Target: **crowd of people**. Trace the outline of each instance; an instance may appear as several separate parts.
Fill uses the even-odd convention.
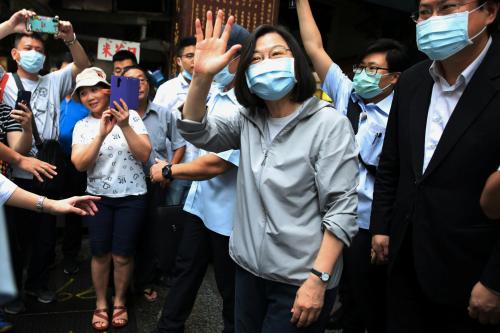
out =
[[[500,40],[495,36],[500,0],[420,0],[415,14],[417,48],[429,58],[412,65],[404,44],[386,37],[369,43],[351,72],[345,72],[326,52],[308,0],[295,1],[303,46],[282,26],[263,25],[250,32],[220,11],[206,13],[206,26],[195,20],[195,36],[181,37],[175,51],[179,74],[156,89],[147,73],[130,51],[120,51],[113,57],[113,75],[139,80],[138,107],[132,110],[123,99],[111,102],[111,86],[103,69],[92,66],[69,21],[60,21],[57,35],[70,49],[57,71],[39,76],[45,60],[44,40],[39,34],[26,32],[26,19],[36,13],[22,9],[0,25],[0,38],[16,33],[12,56],[18,67],[13,73],[2,72],[0,98],[0,157],[3,173],[0,177],[0,201],[6,204],[7,233],[0,224],[0,332],[11,329],[2,312],[14,315],[25,311],[24,297],[34,296],[41,303],[56,302],[56,293],[49,288],[49,268],[54,261],[56,238],[56,214],[67,214],[62,246],[64,273],[78,274],[83,225],[87,226],[91,255],[91,272],[97,307],[88,322],[97,332],[128,325],[127,294],[132,285],[150,303],[161,300],[153,284],[158,268],[170,277],[170,288],[154,333],[183,332],[210,260],[222,302],[223,332],[322,332],[332,322],[346,333],[365,332],[500,332],[500,142],[496,125],[500,123]],[[174,218],[183,220],[177,249],[168,248],[174,259],[162,266],[162,242],[175,241],[158,234],[158,226]],[[317,74],[328,101],[318,98],[313,70]],[[160,208],[182,207],[181,214],[160,214]],[[10,276],[9,243],[14,279]],[[336,299],[342,307],[333,311]]]

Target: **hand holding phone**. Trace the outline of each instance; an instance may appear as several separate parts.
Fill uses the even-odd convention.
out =
[[[31,109],[30,103],[31,99],[31,91],[19,90],[18,89],[18,94],[15,106],[15,108],[18,108],[18,105],[21,104],[26,106]]]
[[[32,11],[24,9],[23,9],[16,12],[11,16],[7,22],[8,22],[8,24],[11,28],[13,33],[27,33],[26,24],[29,17],[37,15],[36,14],[36,13]]]

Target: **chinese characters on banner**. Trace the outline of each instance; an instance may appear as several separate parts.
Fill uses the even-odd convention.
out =
[[[140,60],[140,43],[128,41],[119,40],[104,38],[98,38],[98,46],[97,59],[111,61],[114,54],[121,50],[127,50],[133,53],[136,57],[139,62]]]

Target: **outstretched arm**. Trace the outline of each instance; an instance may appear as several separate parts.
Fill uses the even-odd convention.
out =
[[[172,165],[172,169],[171,169],[173,178],[181,180],[207,180],[217,176],[235,167],[233,164],[214,154],[207,154],[196,159],[188,163],[184,163]],[[157,163],[152,166],[150,173],[153,182],[160,182],[164,180],[162,173],[162,169],[167,163],[164,161],[157,160]]]
[[[300,32],[304,47],[313,64],[314,68],[322,82],[324,82],[329,69],[333,61],[324,49],[320,32],[312,14],[308,0],[297,0],[296,5],[299,22]]]

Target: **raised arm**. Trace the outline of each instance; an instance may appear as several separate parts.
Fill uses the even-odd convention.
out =
[[[74,32],[72,24],[68,21],[59,21],[59,33],[56,38],[63,40],[69,49],[73,59],[72,70],[72,75],[74,80],[81,71],[90,66],[90,62],[86,53],[82,46],[76,38],[76,34]]]
[[[29,16],[37,15],[35,12],[24,9],[22,9],[13,14],[9,19],[0,24],[0,40],[7,36],[14,33],[27,33],[26,26],[26,22]]]
[[[329,69],[333,61],[324,49],[320,32],[312,14],[309,2],[308,0],[297,0],[296,5],[299,22],[300,32],[304,47],[313,64],[315,70],[320,78],[321,82],[324,82]]]
[[[203,33],[200,20],[196,19],[195,25],[196,29],[196,38],[197,42],[196,46],[194,62],[194,74],[189,89],[183,111],[183,115],[184,119],[201,122],[206,113],[206,101],[214,76],[227,65],[241,46],[242,45],[235,45],[226,52],[226,47],[234,21],[234,17],[230,16],[222,33],[222,27],[224,16],[223,11],[219,10],[217,16],[214,27],[211,10],[207,12],[207,20],[205,34]]]

